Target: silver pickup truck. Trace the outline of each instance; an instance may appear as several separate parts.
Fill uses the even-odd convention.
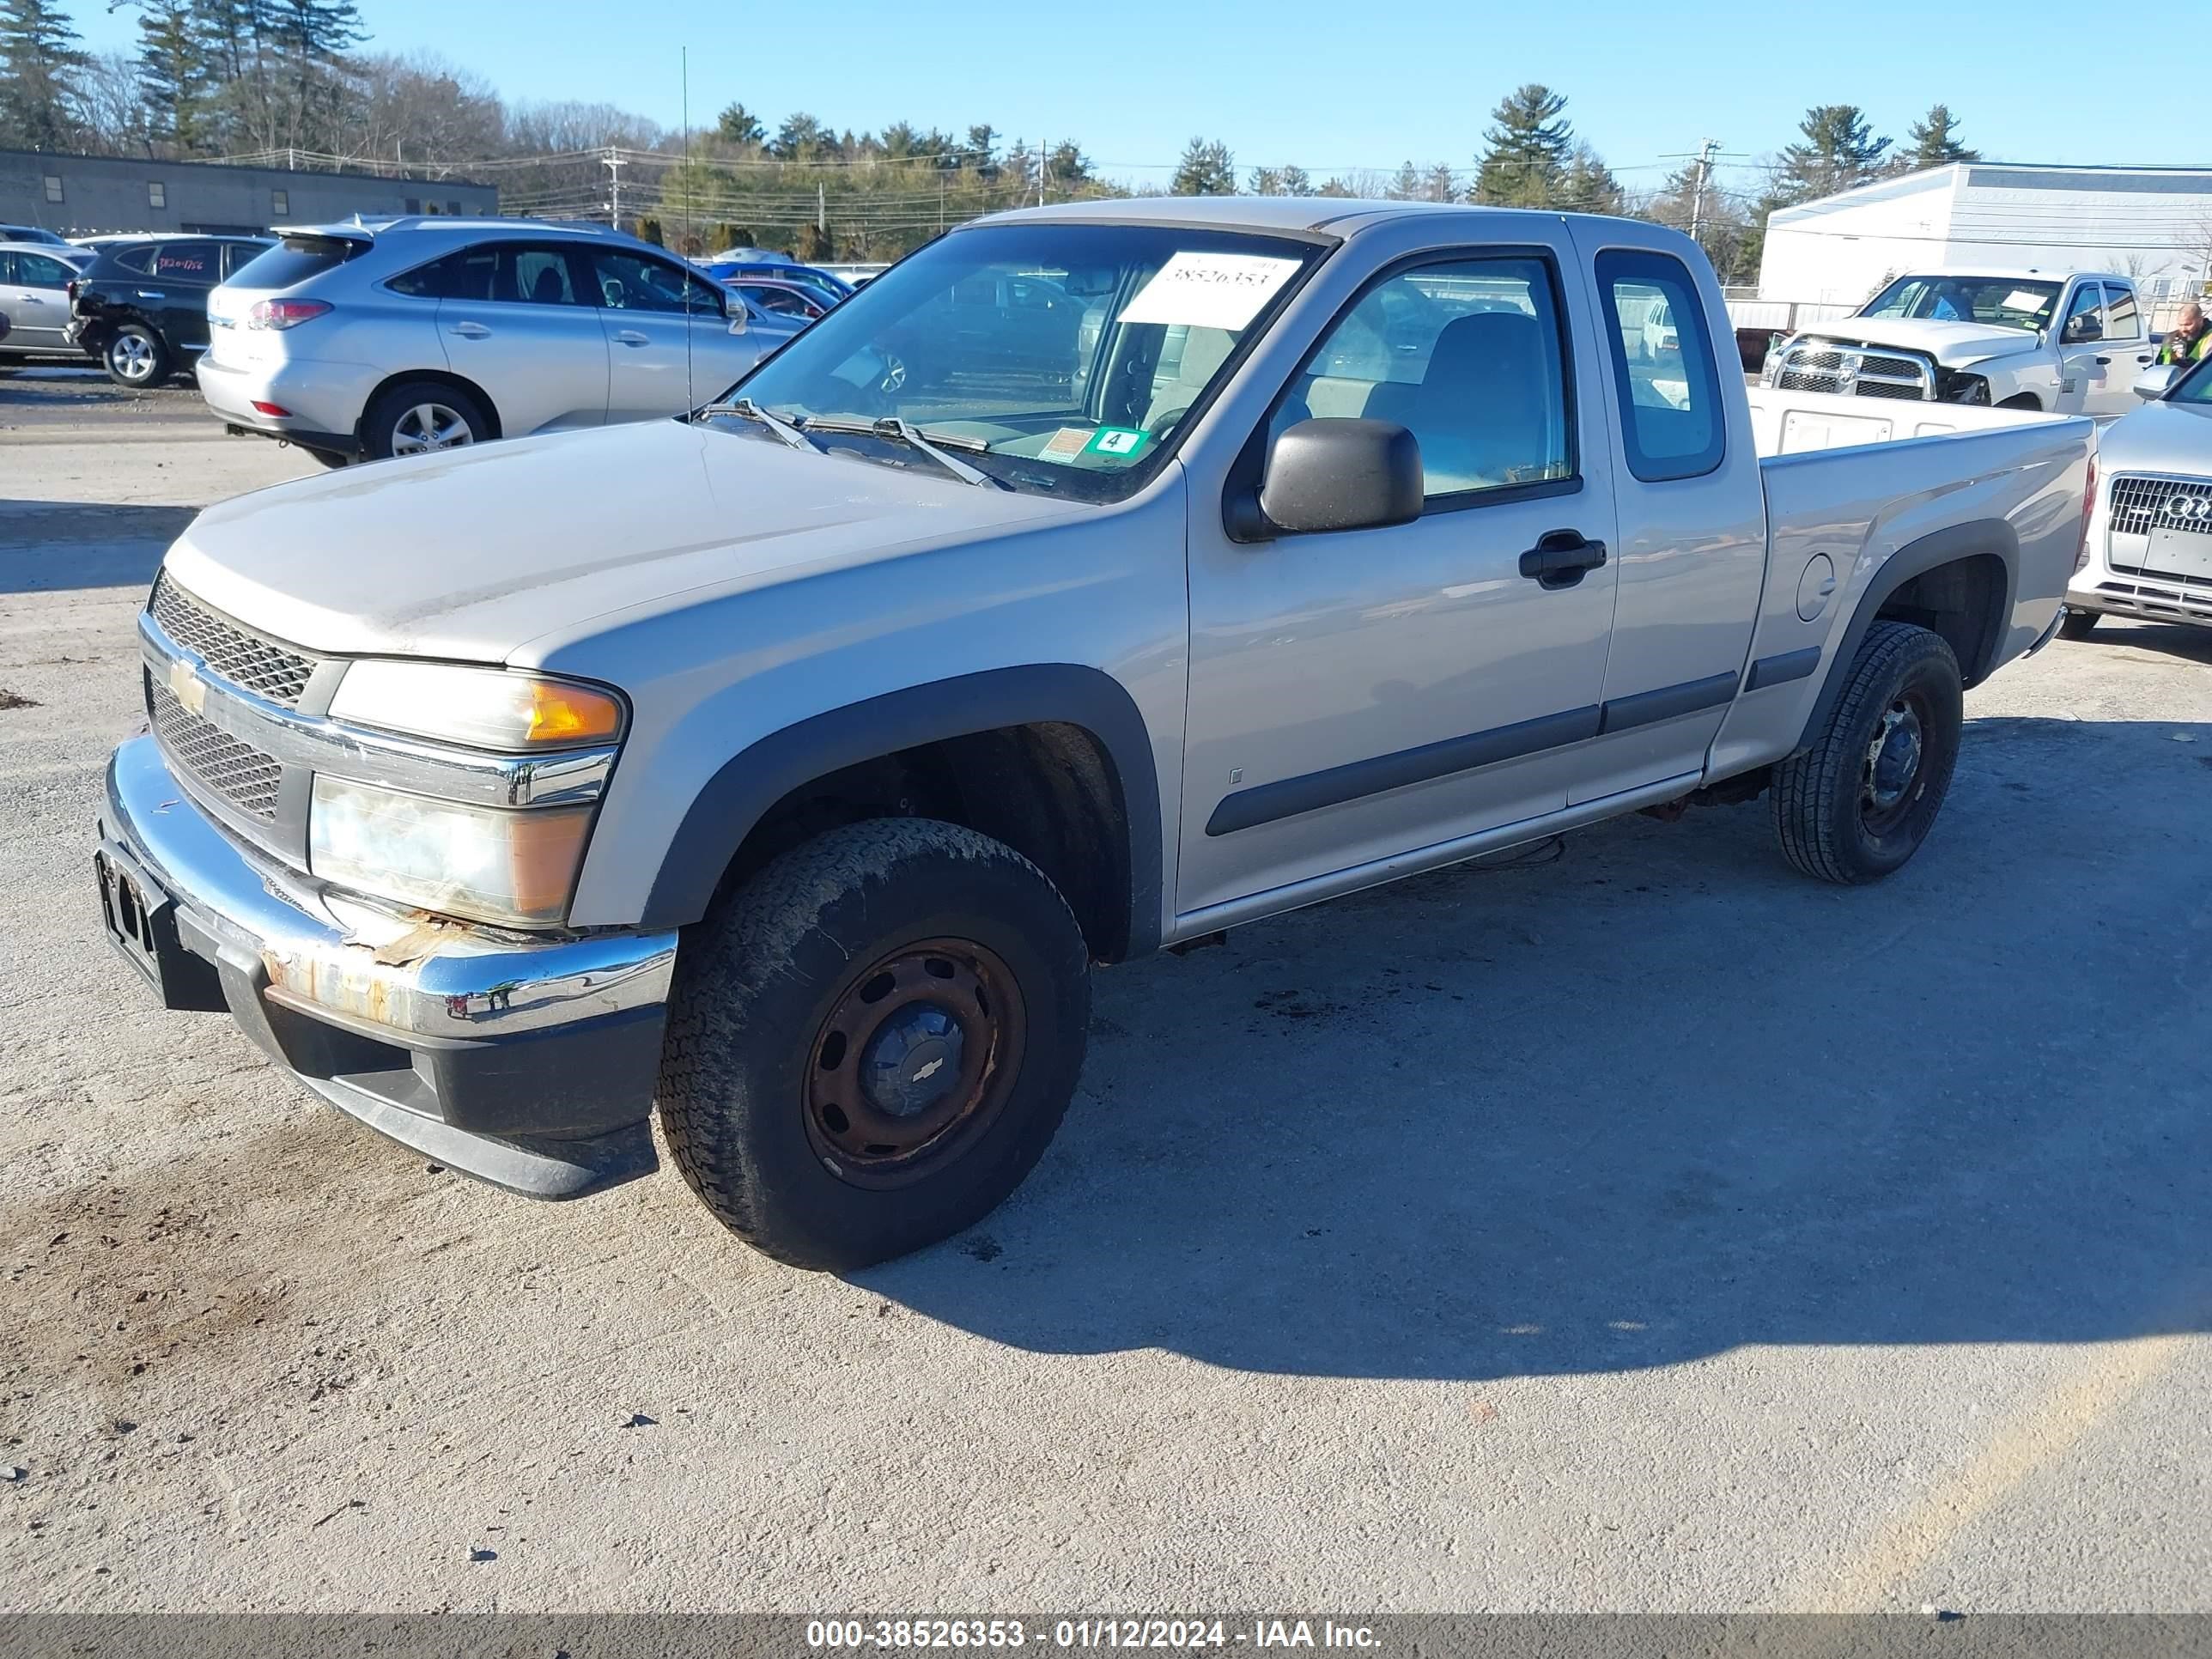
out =
[[[1642,222],[1410,204],[1220,200],[1109,202],[1001,215],[953,231],[889,271],[689,418],[404,459],[267,490],[207,510],[172,547],[139,623],[149,731],[113,756],[96,864],[109,932],[171,1008],[225,1011],[277,1062],[343,1111],[431,1158],[526,1194],[574,1197],[653,1168],[653,1110],[696,1193],[743,1238],[789,1263],[848,1269],[945,1237],[1001,1202],[1044,1152],[1081,1073],[1091,967],[1636,810],[1769,798],[1782,856],[1813,878],[1860,884],[1894,872],[1931,830],[1961,740],[1961,692],[2051,636],[2081,543],[2088,420],[1769,390],[1747,395],[1712,272],[1688,240]]]

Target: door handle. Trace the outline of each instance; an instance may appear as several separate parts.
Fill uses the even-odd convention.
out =
[[[613,337],[617,343],[628,347],[642,347],[650,343],[649,337],[642,333],[633,331],[621,331]]]
[[[158,301],[166,299],[166,293],[161,291],[137,290],[137,295],[139,299]]]
[[[2104,356],[2098,356],[2094,359],[2094,363],[2099,366],[2109,366],[2111,361],[2109,357]]]
[[[1520,554],[1519,574],[1537,581],[1548,591],[1577,585],[1587,571],[1602,567],[1607,561],[1607,549],[1602,542],[1589,540],[1574,530],[1560,530],[1542,535],[1535,546]]]
[[[478,339],[488,337],[491,331],[486,325],[471,321],[465,321],[455,324],[448,331],[464,338]]]

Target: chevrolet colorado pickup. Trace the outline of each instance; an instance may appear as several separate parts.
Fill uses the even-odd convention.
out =
[[[1060,205],[977,221],[909,257],[687,418],[404,459],[250,495],[204,512],[169,550],[139,623],[149,732],[113,755],[95,863],[109,933],[171,1008],[225,1011],[277,1062],[341,1110],[436,1160],[526,1194],[574,1197],[653,1168],[653,1112],[698,1197],[744,1239],[787,1262],[842,1270],[915,1249],[972,1224],[1011,1193],[1044,1152],[1079,1083],[1093,966],[1635,810],[1769,797],[1783,856],[1813,878],[1851,884],[1896,872],[1934,824],[1961,739],[1961,692],[2051,635],[2081,539],[2088,420],[1744,388],[1713,274],[1686,238],[1642,222],[1410,204],[1218,199]],[[1044,284],[1076,314],[1048,329],[1004,295]]]

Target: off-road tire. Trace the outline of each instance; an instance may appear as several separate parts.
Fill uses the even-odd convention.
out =
[[[404,382],[388,388],[372,401],[363,416],[361,433],[367,458],[374,460],[391,459],[406,447],[402,437],[403,426],[414,410],[425,410],[444,411],[458,417],[466,428],[466,435],[453,447],[483,443],[497,435],[494,422],[480,400],[468,392],[441,381]]]
[[[728,1228],[762,1252],[794,1267],[847,1272],[912,1251],[964,1230],[1000,1205],[1024,1179],[1052,1139],[1083,1066],[1089,1018],[1089,959],[1083,936],[1062,896],[1036,866],[1011,848],[966,828],[927,819],[873,819],[831,831],[782,855],[717,902],[684,937],[678,955],[657,1097],[673,1158],[690,1188]],[[946,1160],[889,1188],[857,1185],[823,1152],[809,1093],[812,1068],[826,1065],[821,1034],[872,964],[919,941],[971,940],[1010,974],[1022,1011],[1018,1065],[1002,1103]]]
[[[1783,854],[1806,875],[1844,885],[1869,883],[1895,872],[1917,852],[1941,810],[1959,753],[1964,696],[1959,666],[1948,643],[1929,629],[1896,622],[1877,622],[1870,628],[1850,667],[1844,691],[1812,746],[1775,768],[1772,797],[1775,825]],[[1866,811],[1870,750],[1891,710],[1909,701],[1922,733],[1919,763],[1889,822]]]
[[[2101,619],[2102,613],[2088,611],[2069,610],[2060,624],[2058,633],[2060,638],[2071,641],[2085,641],[2091,637]]]

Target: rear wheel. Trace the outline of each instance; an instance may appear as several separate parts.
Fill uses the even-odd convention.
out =
[[[159,385],[171,372],[171,359],[167,348],[158,334],[142,324],[125,324],[110,340],[102,354],[102,362],[112,381],[128,389],[139,390]]]
[[[1804,873],[1838,884],[1856,884],[1880,879],[1904,866],[1924,840],[1942,805],[1957,757],[1962,723],[1963,693],[1959,666],[1948,642],[1930,630],[1900,623],[1877,622],[1869,630],[1849,672],[1849,678],[1824,730],[1808,750],[1777,767],[1773,795],[1776,829],[1785,858]]]
[[[362,435],[368,457],[377,459],[428,453],[488,441],[495,434],[492,423],[483,404],[471,394],[447,385],[428,381],[406,383],[392,387],[374,400],[364,419]]]
[[[2078,610],[2069,610],[2060,624],[2058,633],[2062,639],[2076,641],[2088,640],[2100,622],[2100,613]]]
[[[836,830],[787,854],[718,903],[679,951],[658,1097],[669,1146],[689,1185],[726,1225],[758,1249],[793,1266],[847,1271],[906,1253],[954,1234],[988,1214],[1018,1186],[1048,1145],[1073,1094],[1085,1055],[1089,1007],[1088,957],[1082,935],[1060,893],[1034,865],[1007,846],[960,826],[924,819],[876,819]]]

